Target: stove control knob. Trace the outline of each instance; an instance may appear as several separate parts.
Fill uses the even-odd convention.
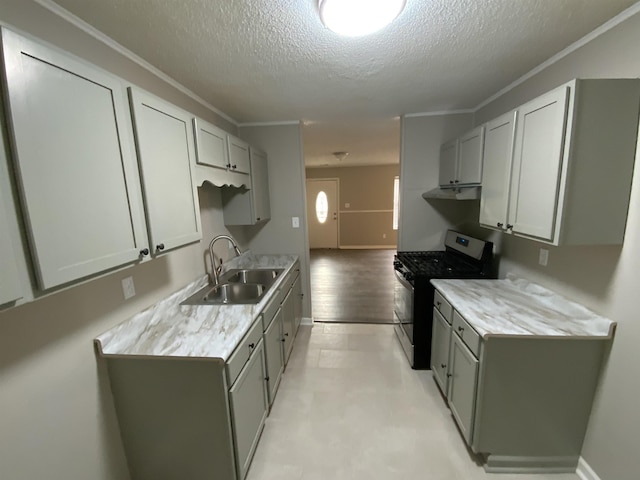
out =
[[[394,260],[393,265],[394,267],[398,267],[402,266],[402,262],[401,262],[398,260]]]
[[[410,272],[406,272],[404,275],[405,279],[409,281],[413,280],[414,278],[414,277],[413,273]]]

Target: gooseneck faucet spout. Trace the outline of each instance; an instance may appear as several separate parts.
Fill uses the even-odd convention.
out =
[[[215,264],[213,249],[214,244],[219,240],[224,239],[228,241],[232,246],[236,254],[236,256],[240,256],[242,252],[240,250],[237,245],[235,241],[231,236],[227,235],[216,235],[211,241],[209,245],[209,253],[212,271],[210,275],[211,281],[215,284],[213,285],[218,285],[219,281],[218,273],[218,269]]]

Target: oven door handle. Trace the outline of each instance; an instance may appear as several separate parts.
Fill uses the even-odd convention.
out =
[[[414,288],[403,276],[398,270],[394,270],[396,277],[396,278],[401,284],[403,286],[407,289],[411,291],[412,295],[414,291]]]

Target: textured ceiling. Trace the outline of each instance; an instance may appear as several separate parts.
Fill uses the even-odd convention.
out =
[[[397,118],[400,114],[473,108],[493,94],[634,3],[635,0],[411,0],[394,23],[378,33],[358,38],[341,37],[323,27],[318,17],[317,0],[57,0],[55,2],[169,75],[240,123],[304,120],[305,161],[310,165],[326,164],[331,151],[342,150],[353,152],[344,163],[390,163],[399,160],[399,130]]]

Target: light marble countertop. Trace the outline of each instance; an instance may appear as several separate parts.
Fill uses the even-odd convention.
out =
[[[611,338],[616,323],[599,315],[583,306],[537,284],[522,278],[509,276],[503,280],[432,280],[431,282],[436,288],[458,312],[482,337],[511,335],[553,337],[600,337]]]
[[[246,305],[191,305],[183,306],[179,304],[208,283],[208,277],[204,276],[195,280],[185,287],[140,313],[98,336],[95,340],[99,353],[104,356],[129,357],[173,357],[215,359],[225,362],[277,290],[298,259],[296,255],[256,255],[248,252],[225,263],[224,271],[235,268],[281,268],[285,269],[258,304]]]

